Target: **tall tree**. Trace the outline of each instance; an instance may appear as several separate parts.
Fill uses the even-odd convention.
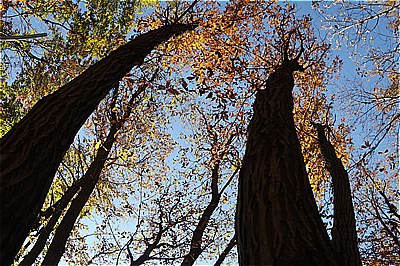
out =
[[[88,67],[121,45],[125,43],[126,37],[137,25],[137,14],[154,2],[145,0],[135,1],[84,1],[75,0],[67,1],[40,0],[31,2],[21,1],[3,1],[1,8],[1,35],[12,36],[37,32],[47,32],[47,37],[26,41],[1,42],[2,56],[1,65],[6,68],[1,73],[2,79],[6,80],[0,91],[2,113],[0,115],[2,122],[0,129],[0,136],[2,136],[25,115],[37,100],[53,92],[74,78]]]
[[[245,149],[246,126],[251,115],[254,94],[267,86],[277,88],[266,81],[269,76],[272,80],[282,63],[280,52],[282,44],[274,41],[280,26],[289,24],[287,29],[300,29],[302,37],[315,44],[305,48],[298,65],[310,62],[308,56],[321,48],[318,38],[314,38],[313,29],[308,30],[312,22],[310,17],[305,16],[295,26],[282,19],[295,12],[290,6],[264,1],[233,0],[228,3],[202,2],[197,5],[195,14],[203,18],[197,31],[173,41],[157,50],[148,65],[161,65],[162,73],[160,79],[148,85],[148,90],[141,95],[139,104],[118,132],[112,150],[108,149],[108,159],[96,158],[96,154],[107,155],[102,149],[107,135],[129,107],[128,100],[141,70],[136,69],[122,79],[116,105],[102,100],[68,151],[59,168],[36,223],[16,259],[23,262],[38,262],[46,256],[48,263],[56,263],[51,257],[60,253],[66,244],[63,261],[74,264],[93,264],[130,263],[134,265],[150,262],[191,264],[199,260],[219,264],[228,253],[227,260],[236,260],[236,237],[233,226],[236,192],[236,173]],[[303,155],[303,159],[320,215],[328,233],[333,221],[336,232],[347,231],[356,232],[354,228],[337,226],[344,223],[333,219],[334,209],[332,202],[337,200],[330,194],[332,185],[324,164],[311,121],[327,121],[322,118],[332,109],[323,91],[332,80],[330,72],[321,57],[317,57],[318,61],[304,72],[295,71],[286,76],[294,76],[293,105],[293,119]],[[61,62],[44,69],[45,77],[36,74],[34,65],[21,75],[19,85],[24,85],[24,78],[38,84],[37,91],[41,92],[44,84],[57,80],[47,92],[34,97],[24,97],[23,103],[33,104],[40,97],[74,77],[90,64],[92,54],[99,58],[108,53],[91,41],[83,39],[87,31],[85,24],[78,23],[71,26],[68,20],[60,24],[71,29],[66,36],[72,35],[70,50],[78,50],[78,56],[62,57]],[[389,215],[396,214],[390,202],[396,195],[382,194],[381,198],[390,204],[379,205],[377,200],[366,212],[388,208],[388,212],[378,212],[383,215],[370,223],[382,223],[385,231],[359,230],[359,235],[374,234],[372,255],[376,247],[388,245],[375,239],[387,239],[386,233],[396,241],[396,227]],[[175,9],[161,8],[147,18],[141,18],[138,30],[143,32],[160,27],[171,16],[176,15]],[[345,166],[349,161],[348,145],[351,141],[347,127],[341,124],[333,129],[339,131],[332,140],[336,152]],[[346,256],[353,254],[354,235],[344,235],[331,241],[333,254],[340,253],[336,247],[347,245],[350,249]],[[99,6],[90,4],[88,13],[84,13],[83,20],[97,20],[96,11]],[[94,176],[85,175],[91,164],[100,166],[106,159],[101,176],[97,168]],[[357,196],[369,196],[369,191],[364,191],[362,181],[354,188]],[[192,4],[174,0],[167,5],[184,7]],[[289,48],[297,54],[298,50],[294,42],[299,35],[294,34]],[[7,98],[7,103],[15,103],[21,91],[15,91],[12,97]],[[376,183],[379,192],[390,192],[384,183]],[[97,180],[96,186],[84,184],[87,177]],[[237,140],[227,145],[232,132],[239,135]],[[389,254],[393,247],[385,249],[387,261],[396,257]],[[82,203],[93,188],[93,192],[84,208]],[[102,32],[107,36],[107,24],[101,22]],[[112,32],[119,36],[119,27],[111,26]],[[76,219],[73,229],[71,225],[70,213]],[[161,64],[154,63],[154,58],[164,58]],[[121,39],[112,37],[117,47]],[[54,58],[57,63],[57,53],[44,59]],[[342,261],[356,261],[355,257],[350,257]],[[374,256],[368,255],[369,262],[373,264]],[[68,11],[70,1],[63,1]],[[10,107],[10,118],[16,117]],[[59,245],[49,244],[53,238]],[[21,89],[33,90],[34,85]],[[69,232],[70,238],[65,243],[65,237]],[[351,221],[351,217],[344,215],[346,221]],[[307,193],[302,198],[311,199]],[[256,101],[256,106],[260,107],[260,101]],[[349,193],[342,198],[348,200]],[[300,204],[298,212],[304,209]],[[345,239],[353,240],[347,244]],[[114,46],[109,42],[106,47]],[[286,89],[291,86],[281,85]]]
[[[338,263],[327,233],[320,218],[308,179],[299,142],[297,136],[292,113],[293,108],[292,91],[294,84],[292,73],[303,69],[298,62],[301,52],[295,59],[289,59],[286,50],[283,62],[275,72],[269,76],[265,90],[257,92],[255,101],[253,106],[254,114],[248,129],[248,139],[239,179],[239,190],[237,206],[237,224],[239,263],[246,265],[280,264],[287,265],[295,264],[302,265],[330,265]]]
[[[400,76],[399,69],[399,28],[400,24],[399,15],[400,1],[388,1],[358,2],[345,0],[333,2],[314,2],[313,6],[323,18],[322,25],[326,30],[331,43],[343,53],[347,52],[349,60],[344,59],[349,68],[353,62],[356,67],[353,72],[340,74],[346,82],[336,81],[330,90],[337,96],[334,103],[342,105],[335,116],[346,122],[354,133],[354,148],[351,152],[352,165],[347,167],[351,179],[351,183],[354,193],[354,205],[357,212],[357,225],[359,229],[360,252],[364,263],[374,262],[386,264],[396,263],[399,248],[397,238],[392,236],[398,235],[399,210],[396,203],[399,197],[398,188],[398,162],[399,154],[397,142],[399,129],[399,101],[400,97],[398,92]]]
[[[141,65],[146,57],[154,47],[174,36],[193,28],[193,25],[175,24],[165,26],[141,35],[116,50],[54,93],[40,100],[28,114],[1,139],[1,165],[6,167],[1,168],[0,192],[1,196],[1,224],[2,230],[0,246],[1,250],[1,264],[10,264],[21,246],[38,214],[48,191],[57,168],[65,153],[79,129],[110,89],[116,86],[121,78],[134,66]]]
[[[341,161],[336,155],[334,147],[330,141],[326,138],[324,126],[316,123],[315,126],[318,133],[318,139],[322,154],[326,162],[326,167],[332,178],[334,194],[334,223],[332,231],[332,244],[335,249],[337,254],[341,259],[342,263],[349,265],[361,265],[360,255],[358,250],[358,246],[354,210],[352,202],[352,195],[350,187],[349,178],[348,174]]]

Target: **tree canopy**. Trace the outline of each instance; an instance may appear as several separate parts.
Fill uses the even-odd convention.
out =
[[[43,1],[4,1],[1,5],[1,35],[5,37],[47,32],[47,37],[2,42],[1,81],[1,242],[2,264],[128,264],[134,265],[154,263],[191,265],[232,263],[249,264],[341,264],[360,265],[395,264],[399,254],[399,222],[397,177],[399,160],[396,141],[399,117],[398,64],[398,1],[356,2],[349,1],[296,3],[272,1],[187,2],[125,1]],[[19,234],[12,237],[3,227]]]

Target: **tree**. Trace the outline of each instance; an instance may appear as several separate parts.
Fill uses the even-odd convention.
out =
[[[90,114],[104,97],[133,66],[142,64],[145,56],[157,45],[175,35],[191,29],[193,25],[173,24],[151,31],[136,38],[129,43],[121,47],[88,69],[77,78],[64,86],[54,93],[39,101],[29,113],[1,139],[1,164],[8,166],[2,169],[1,180],[2,226],[3,230],[1,243],[2,255],[2,263],[9,264],[20,248],[40,210],[58,165],[79,129]]]
[[[73,202],[80,202],[81,207],[69,209],[75,213],[71,218],[70,214],[68,219],[64,219],[66,222],[67,220],[71,227],[71,220],[73,225],[74,218],[72,217],[78,215],[84,204],[86,200],[81,200],[80,194],[85,194],[86,198],[90,195],[90,191],[94,188],[89,188],[95,185],[96,181],[91,181],[92,186],[88,186],[88,179],[98,179],[102,166],[102,164],[106,158],[109,151],[109,147],[105,150],[100,150],[101,155],[95,159],[95,161],[89,169],[85,176],[75,183],[68,190],[64,197],[48,210],[54,209],[57,211],[52,214],[51,219],[46,227],[42,229],[41,239],[38,243],[38,245],[34,247],[35,252],[27,255],[28,256],[24,262],[28,261],[28,258],[31,262],[35,257],[34,253],[38,254],[37,252],[43,248],[43,241],[48,237],[50,232],[52,228],[54,228],[55,223],[60,216],[61,210],[66,207],[66,206],[78,190],[81,189],[77,197]],[[113,129],[108,138],[110,139],[106,146],[110,146],[115,138],[116,129],[120,126],[116,126],[114,121],[114,124],[111,129]],[[68,236],[69,231],[68,226],[66,228],[64,221],[58,227],[57,231],[63,232],[64,237]],[[64,244],[57,243],[55,252],[60,255],[59,251],[63,249],[58,248],[64,246]],[[59,257],[52,261],[50,263],[55,263]],[[53,256],[55,255],[52,251],[50,254]],[[53,239],[53,241],[56,242],[57,238]],[[49,211],[45,211],[49,216]],[[95,175],[89,174],[91,173],[95,173]],[[85,190],[85,193],[81,192]],[[46,263],[49,263],[47,259]],[[216,206],[212,207],[215,209]],[[229,246],[232,248],[232,245]]]
[[[331,170],[329,162],[335,162],[335,170],[343,170],[350,160],[351,143],[349,128],[342,123],[335,123],[330,113],[333,107],[326,97],[326,88],[340,66],[340,59],[330,60],[326,45],[318,39],[310,16],[297,17],[292,6],[268,2],[232,1],[224,4],[203,2],[192,4],[175,1],[157,7],[155,11],[136,20],[137,30],[143,32],[158,28],[184,14],[199,22],[196,30],[158,47],[146,64],[124,76],[118,87],[109,92],[90,116],[62,160],[38,217],[15,262],[24,263],[56,263],[64,251],[63,261],[74,264],[129,263],[133,265],[149,262],[192,264],[196,262],[221,264],[226,257],[228,263],[236,260],[235,246],[237,242],[234,226],[237,175],[245,148],[245,136],[258,131],[253,122],[248,133],[247,124],[252,115],[252,104],[256,93],[254,120],[260,121],[260,112],[264,107],[260,102],[267,95],[275,95],[277,100],[269,103],[291,123],[280,125],[276,117],[270,116],[283,131],[287,132],[296,149],[287,146],[288,153],[280,156],[282,164],[298,165],[301,189],[292,194],[305,202],[300,207],[280,204],[288,201],[277,201],[274,207],[285,213],[286,206],[297,213],[308,213],[310,217],[290,220],[292,226],[275,231],[276,235],[284,235],[303,221],[300,230],[313,230],[307,221],[312,220],[318,233],[303,247],[318,246],[336,262],[338,256],[350,264],[358,264],[355,229],[353,225],[349,187],[325,170]],[[49,54],[26,64],[10,87],[5,106],[7,121],[15,121],[39,98],[48,93],[35,92],[35,84],[43,84],[56,80],[52,87],[79,74],[91,60],[95,61],[121,42],[118,23],[109,30],[101,17],[98,26],[84,21],[97,21],[96,10],[100,5],[87,1],[87,13],[74,8],[74,2],[55,3],[54,18],[50,24],[64,28],[70,42],[54,44],[63,46],[64,56],[58,61],[59,54]],[[334,135],[331,146],[327,145],[329,134],[324,143],[329,156],[320,152],[312,121],[329,125],[329,133]],[[354,186],[354,178],[350,175],[357,206],[362,202],[356,198],[365,192],[361,185]],[[390,217],[383,216],[373,221],[386,225],[390,232],[395,230]],[[16,100],[23,91],[27,92],[23,109]],[[104,33],[97,43],[91,36],[85,41],[85,34]],[[52,62],[48,69],[40,67],[42,58]],[[306,66],[304,72],[291,71],[290,66]],[[388,198],[389,205],[377,206],[391,209],[390,199],[384,192],[382,199]],[[302,251],[294,250],[284,254],[289,259],[294,254]],[[155,79],[149,79],[155,68],[159,69]],[[253,137],[248,144],[260,149]],[[33,84],[24,88],[24,76]],[[272,137],[288,142],[284,134]],[[43,80],[34,74],[39,71],[45,72]],[[245,170],[250,176],[249,163],[245,159]],[[328,258],[316,255],[309,259],[324,260]],[[281,86],[286,93],[270,90]],[[279,248],[271,245],[270,251],[279,253]],[[301,241],[303,234],[297,233],[294,238]],[[257,192],[260,197],[275,195]],[[25,45],[23,53],[33,51]],[[63,10],[78,10],[76,15]],[[351,226],[343,226],[343,221],[350,221]],[[136,96],[142,85],[147,88]],[[384,236],[385,232],[376,232],[377,237]],[[191,5],[194,12],[185,13]],[[256,237],[266,237],[258,231]],[[283,109],[275,104],[282,103]]]
[[[239,180],[239,185],[237,221],[239,261],[245,265],[250,264],[305,264],[309,265],[326,264],[338,264],[327,234],[318,213],[310,185],[307,176],[301,151],[294,124],[292,112],[293,106],[291,92],[294,86],[293,71],[303,70],[298,62],[301,52],[295,59],[289,60],[286,50],[285,57],[277,71],[269,76],[265,90],[258,92],[254,105],[254,115],[249,127],[248,141]]]
[[[285,12],[276,28],[278,39],[272,46],[277,48],[281,53],[281,59],[274,72],[270,74],[258,89],[253,107],[254,114],[248,129],[248,139],[239,179],[239,191],[237,207],[237,227],[239,258],[239,262],[245,264],[304,264],[308,265],[323,264],[341,264],[349,260],[353,264],[361,264],[358,258],[357,244],[355,248],[356,252],[346,257],[337,257],[337,253],[329,238],[318,211],[309,182],[300,143],[298,139],[292,112],[294,107],[292,95],[294,84],[293,71],[303,71],[313,64],[319,65],[312,72],[313,78],[318,79],[318,68],[323,67],[319,56],[323,56],[326,47],[322,46],[311,48],[316,44],[311,33],[302,33],[300,29],[307,31],[306,20],[294,19]],[[350,233],[356,231],[354,224],[349,226]],[[318,51],[323,53],[316,57],[311,54]],[[297,36],[298,48],[290,42],[297,43],[293,36]],[[356,243],[355,234],[348,235]],[[334,220],[341,218],[335,214]],[[303,53],[308,50],[307,54],[302,58]],[[314,63],[308,61],[314,57]],[[346,211],[347,215],[355,214]],[[347,198],[351,198],[351,194],[347,194]],[[307,64],[307,68],[300,65]],[[299,83],[299,87],[306,84]]]
[[[333,239],[331,243],[318,213],[305,168],[304,161],[294,125],[293,114],[292,90],[294,85],[293,71],[305,71],[298,61],[304,49],[302,39],[299,54],[293,59],[289,59],[288,52],[290,39],[293,32],[289,32],[283,52],[283,59],[281,64],[274,73],[269,76],[266,82],[266,89],[257,92],[256,99],[253,107],[254,114],[249,127],[249,133],[245,156],[242,163],[239,180],[239,186],[237,222],[239,261],[244,264],[298,264],[302,265],[339,264],[360,265],[354,215],[349,184],[347,174],[341,162],[335,155],[333,146],[326,139],[322,129],[318,126],[318,134],[323,155],[327,161],[328,169],[332,176],[335,195],[334,227],[332,233]]]
[[[32,33],[39,29],[46,32],[48,37],[29,41],[2,42],[2,78],[5,82],[0,91],[2,111],[1,115],[2,123],[0,135],[3,135],[24,116],[37,100],[53,92],[63,85],[70,81],[88,67],[111,52],[125,42],[125,37],[134,29],[138,14],[153,3],[145,0],[137,1],[89,1],[80,4],[79,1],[62,1],[42,0],[33,2],[19,1],[4,1],[0,12],[3,18],[1,22],[2,34],[12,36]],[[97,12],[98,9],[104,9],[101,13]]]
[[[323,20],[323,27],[328,31],[328,37],[334,45],[333,49],[337,48],[346,50],[351,60],[356,66],[357,75],[343,74],[345,82],[335,82],[337,90],[333,88],[333,92],[337,97],[336,102],[343,111],[336,114],[342,121],[346,120],[352,131],[361,136],[363,141],[358,141],[356,136],[353,144],[355,148],[351,153],[352,165],[348,167],[352,181],[359,233],[360,250],[365,263],[376,261],[380,263],[395,263],[395,259],[398,248],[398,239],[392,237],[398,233],[398,214],[395,202],[399,196],[397,186],[397,171],[394,161],[398,160],[397,141],[399,116],[398,111],[399,97],[398,93],[399,67],[398,63],[399,45],[397,40],[399,35],[399,23],[398,14],[399,2],[393,1],[358,2],[348,1],[341,1],[334,3],[314,3],[314,7]]]
[[[320,124],[314,124],[317,130],[319,143],[323,156],[326,162],[326,167],[332,178],[334,194],[334,225],[332,231],[332,244],[338,256],[342,259],[342,263],[349,265],[361,265],[360,255],[358,249],[357,237],[355,219],[354,210],[352,202],[352,196],[348,174],[341,161],[336,155],[334,147],[327,139],[324,131],[325,127]]]
[[[116,131],[121,127],[115,124],[115,121],[111,129],[111,133],[109,134],[107,144],[105,149],[100,149],[99,154],[88,170],[84,177],[77,182],[69,189],[65,195],[67,197],[62,197],[57,203],[48,210],[54,209],[56,210],[52,215],[47,227],[41,230],[41,239],[34,248],[35,252],[28,255],[23,262],[33,261],[38,253],[43,247],[43,241],[48,237],[51,230],[54,227],[55,223],[60,216],[61,211],[69,202],[77,191],[81,189],[77,196],[72,203],[72,205],[67,213],[68,218],[64,217],[63,222],[58,226],[57,232],[62,232],[64,240],[58,241],[60,233],[55,235],[57,236],[53,239],[53,243],[58,243],[50,247],[54,252],[47,253],[55,257],[50,262],[46,255],[45,262],[52,264],[58,261],[63,249],[59,248],[64,246],[63,242],[65,242],[69,232],[70,231],[76,217],[82,209],[83,205],[87,200],[91,191],[96,183],[105,160],[115,138]],[[74,202],[79,202],[80,207],[76,208]],[[81,200],[81,195],[83,194],[86,199]],[[70,212],[74,212],[74,215],[68,215]],[[65,226],[67,222],[70,226]],[[94,179],[91,181],[88,179]],[[47,210],[46,213],[50,213]]]

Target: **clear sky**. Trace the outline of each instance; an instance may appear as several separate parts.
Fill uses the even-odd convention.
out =
[[[346,84],[348,79],[353,79],[358,77],[357,70],[356,72],[357,66],[350,57],[350,53],[346,49],[344,44],[342,48],[338,48],[334,45],[332,45],[332,52],[333,56],[338,55],[343,61],[343,68],[341,72],[340,79],[331,83],[328,87],[328,93],[338,93],[338,85]],[[312,1],[289,1],[292,2],[296,2],[296,4],[299,9],[299,15],[304,14],[310,14],[314,18],[313,22],[316,29],[320,29],[320,32],[322,36],[328,33],[322,29],[322,19],[312,8]],[[184,129],[178,120],[174,125],[171,132],[176,138],[178,135]],[[366,140],[361,137],[361,132],[355,131],[353,138],[356,145],[359,146]],[[335,111],[338,116],[338,121],[341,116],[345,117],[352,116],[345,110],[339,110],[339,104],[334,106],[338,109]],[[91,219],[85,219],[85,222],[88,221],[88,225],[91,229],[96,226],[95,222]],[[130,224],[123,225],[123,230],[128,230],[135,227],[134,222]],[[168,159],[172,161],[173,156],[177,155],[177,151]],[[372,87],[376,80],[372,79],[370,82]],[[196,264],[202,264],[207,263],[203,261],[200,261]],[[184,141],[178,141],[183,145],[184,145]],[[383,26],[380,30],[384,30]],[[40,30],[37,32],[41,32],[44,30]],[[61,265],[65,264],[65,261],[63,264],[61,261]],[[382,145],[386,145],[384,142]],[[82,132],[79,134],[83,134]]]

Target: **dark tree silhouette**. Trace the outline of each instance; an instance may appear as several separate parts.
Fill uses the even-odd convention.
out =
[[[120,79],[134,67],[142,64],[146,56],[158,45],[172,37],[194,28],[194,26],[176,23],[159,28],[138,36],[131,41],[112,52],[106,57],[89,68],[76,78],[52,94],[41,99],[24,118],[9,131],[1,140],[0,144],[1,150],[0,157],[1,173],[0,177],[1,215],[0,261],[1,265],[10,265],[30,231],[43,204],[59,164],[81,126],[95,109],[99,103],[113,87],[117,86]]]
[[[326,137],[325,134],[323,125],[314,123],[314,125],[317,129],[320,148],[326,163],[326,167],[332,178],[334,198],[334,222],[332,230],[332,243],[342,264],[347,265],[361,265],[360,256],[357,243],[357,235],[356,231],[354,210],[352,202],[352,197],[348,174],[341,161],[336,155],[334,147]]]
[[[319,214],[307,175],[299,141],[297,136],[292,113],[293,107],[292,90],[294,86],[293,72],[303,70],[298,62],[301,52],[296,58],[291,60],[285,55],[282,63],[268,79],[266,89],[257,92],[253,108],[254,114],[248,129],[248,140],[239,178],[239,188],[237,212],[237,228],[239,261],[240,265],[331,265],[338,264],[337,258],[332,245]]]

